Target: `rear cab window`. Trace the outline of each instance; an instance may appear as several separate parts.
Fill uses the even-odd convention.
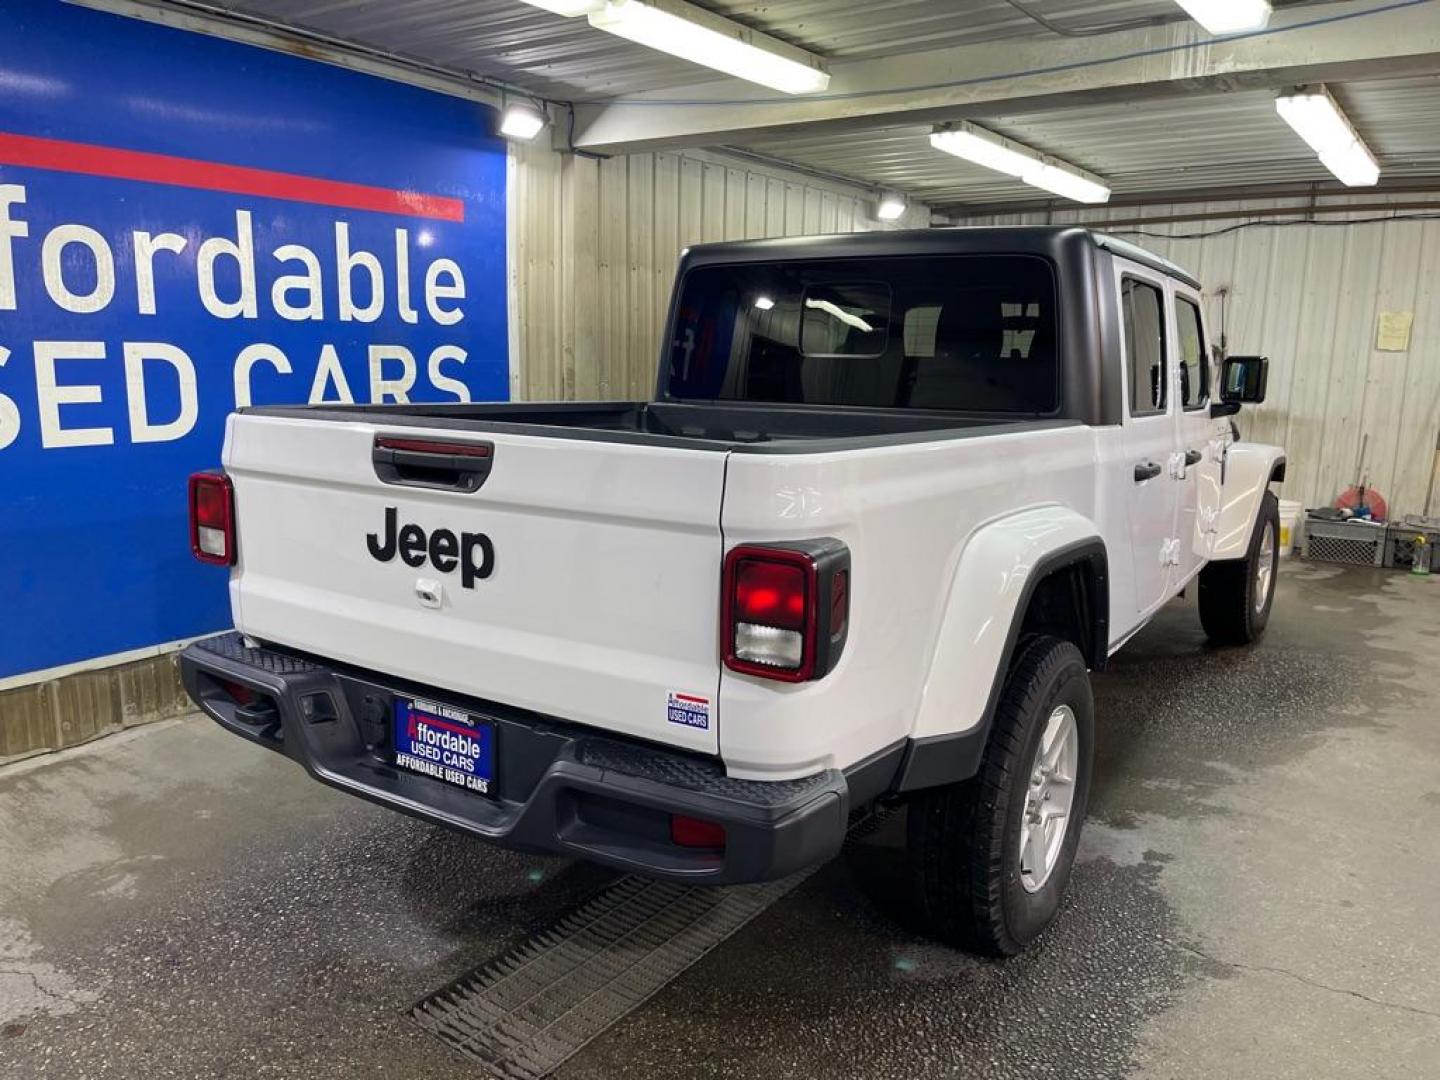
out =
[[[706,266],[692,269],[683,280],[669,356],[667,387],[670,398],[960,411],[1035,416],[1055,415],[1061,407],[1055,276],[1047,260],[1027,255],[963,255],[821,260]]]

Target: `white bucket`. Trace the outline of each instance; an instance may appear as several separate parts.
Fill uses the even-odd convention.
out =
[[[1280,557],[1288,558],[1300,542],[1300,529],[1303,518],[1303,504],[1298,501],[1281,499],[1279,505],[1280,527],[1279,531]]]

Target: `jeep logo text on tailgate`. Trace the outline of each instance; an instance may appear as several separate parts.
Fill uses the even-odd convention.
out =
[[[490,538],[484,533],[462,532],[459,536],[447,529],[437,529],[428,536],[419,525],[409,523],[397,528],[397,508],[386,507],[383,541],[375,532],[367,534],[367,546],[372,557],[381,562],[389,562],[398,553],[405,564],[411,567],[421,567],[428,560],[437,572],[450,573],[460,566],[462,587],[472,589],[475,581],[489,577],[494,567],[494,550]]]

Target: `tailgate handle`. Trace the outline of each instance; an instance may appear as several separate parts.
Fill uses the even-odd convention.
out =
[[[492,442],[468,442],[385,436],[376,436],[371,458],[378,478],[384,483],[465,492],[476,492],[488,477],[494,459],[494,447]]]

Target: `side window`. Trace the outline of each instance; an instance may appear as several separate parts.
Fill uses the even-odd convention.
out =
[[[1208,365],[1199,309],[1193,301],[1177,296],[1176,311],[1178,342],[1180,349],[1180,382],[1183,408],[1188,409],[1200,408],[1208,400]]]
[[[1123,327],[1128,365],[1130,411],[1133,417],[1161,413],[1166,410],[1167,386],[1165,362],[1164,303],[1162,289],[1152,284],[1129,277],[1122,279],[1122,307]]]

